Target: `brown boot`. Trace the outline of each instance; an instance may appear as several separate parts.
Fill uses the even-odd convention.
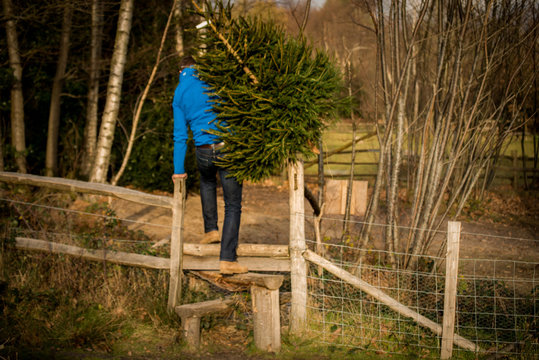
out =
[[[220,261],[220,273],[223,274],[234,274],[247,273],[249,269],[245,266],[241,265],[236,261],[232,262],[228,261]]]
[[[199,242],[202,244],[220,243],[220,236],[218,231],[216,230],[215,230],[207,233],[205,233],[203,239]]]

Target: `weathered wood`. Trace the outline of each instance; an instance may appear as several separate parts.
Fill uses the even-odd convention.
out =
[[[200,317],[208,315],[213,313],[220,312],[224,311],[228,309],[229,305],[233,303],[233,299],[227,298],[229,299],[219,299],[190,304],[179,305],[175,307],[175,312],[181,317]]]
[[[186,317],[181,319],[182,334],[182,338],[184,339],[186,343],[188,348],[193,349],[197,349],[200,344],[200,325],[201,319],[198,317]]]
[[[326,197],[326,214],[345,214],[347,201],[348,189],[350,182],[349,180],[344,180],[330,179],[326,181],[326,187],[325,191]],[[354,180],[353,183],[352,192],[350,200],[350,215],[362,216],[365,214],[367,206],[368,188],[368,181],[364,181]]]
[[[184,178],[174,180],[174,200],[172,208],[171,244],[170,253],[170,274],[169,281],[168,308],[169,312],[172,312],[178,303],[181,302],[183,276],[183,230],[186,190],[186,180]]]
[[[378,300],[393,310],[407,317],[411,318],[419,324],[429,329],[439,336],[442,336],[442,326],[414,311],[405,305],[392,298],[381,290],[371,285],[325,259],[310,250],[304,251],[304,257],[315,264],[323,267],[332,274],[363,291],[374,298]],[[453,336],[453,343],[465,349],[479,353],[484,351],[478,345],[456,334]]]
[[[237,250],[237,256],[242,257],[280,257],[287,258],[289,255],[288,246],[286,245],[253,244],[239,244]],[[220,252],[220,244],[202,244],[184,243],[184,255],[203,256],[219,256]]]
[[[200,343],[200,317],[225,311],[226,311],[233,302],[233,299],[218,299],[199,303],[179,305],[174,308],[175,312],[180,316],[182,327],[182,336],[190,348],[195,349],[199,347]]]
[[[113,263],[157,269],[169,269],[170,263],[168,258],[157,257],[109,250],[97,250],[85,249],[80,247],[52,242],[22,237],[16,237],[16,248],[26,250],[36,250],[60,254],[65,254],[90,260],[101,261],[105,261]]]
[[[197,272],[200,276],[210,281],[217,282],[226,282],[239,285],[250,286],[254,285],[272,290],[279,289],[282,284],[284,279],[284,275],[273,275],[267,274],[251,273],[228,275],[223,275],[218,272],[202,271]]]
[[[306,319],[307,291],[307,269],[305,260],[302,255],[306,248],[305,240],[304,217],[304,179],[303,162],[299,160],[295,163],[289,163],[288,167],[290,219],[290,264],[292,295],[290,315],[290,333],[298,335],[303,331]]]
[[[354,139],[340,147],[331,151],[323,153],[326,159],[333,155],[341,153],[346,149],[352,146],[352,144],[365,140],[377,134],[377,132],[370,132],[363,136],[356,136]],[[317,163],[319,161],[317,160],[313,160],[306,163],[305,168],[307,168]]]
[[[88,260],[104,261],[126,265],[157,269],[170,269],[170,259],[160,257],[108,250],[95,250],[85,249],[80,247],[35,239],[21,237],[17,237],[15,246],[19,249],[24,250],[34,250],[69,255],[84,258]],[[240,264],[247,266],[251,271],[267,271],[290,272],[290,263],[288,259],[277,259],[257,257],[244,257],[239,259]],[[219,257],[202,257],[183,255],[183,268],[186,270],[219,270]]]
[[[264,287],[255,286],[251,287],[253,314],[253,327],[254,343],[257,348],[264,351],[273,352],[279,352],[281,347],[280,320],[279,293],[278,289],[271,290]]]
[[[112,196],[142,204],[168,208],[172,208],[172,198],[168,197],[149,194],[126,188],[99,183],[93,183],[76,180],[53,177],[46,177],[34,175],[8,172],[0,172],[0,181],[11,183],[23,184],[28,185],[45,187],[58,190],[86,193],[107,196]]]
[[[460,222],[454,222],[450,221],[448,224],[447,243],[446,266],[444,298],[444,307],[442,333],[441,359],[448,359],[452,357],[456,306],[457,284],[460,237],[460,230],[461,226]]]
[[[287,259],[280,259],[256,257],[242,257],[237,260],[242,265],[247,266],[250,271],[265,271],[290,272],[290,261]],[[184,255],[183,259],[184,265],[183,264],[184,269],[195,270],[219,270],[219,257],[204,257]]]

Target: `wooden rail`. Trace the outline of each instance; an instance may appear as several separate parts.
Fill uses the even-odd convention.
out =
[[[92,183],[83,181],[53,177],[48,177],[26,174],[7,172],[0,172],[0,181],[8,183],[22,184],[36,186],[40,186],[63,191],[74,192],[87,193],[106,196],[113,196],[122,199],[131,201],[142,204],[167,208],[171,208],[173,200],[171,197],[162,196],[150,194],[139,191],[111,185],[99,183]]]
[[[118,251],[98,249],[100,250],[87,249],[75,246],[17,236],[15,244],[16,248],[26,250],[33,250],[42,251],[59,254],[65,254],[89,260],[100,261],[106,261],[112,263],[155,269],[170,269],[170,259],[161,257],[137,254]],[[238,259],[241,264],[248,266],[249,270],[254,271],[265,271],[290,272],[290,263],[288,257],[281,257],[277,258],[250,256],[244,256]],[[206,256],[188,255],[184,253],[183,260],[183,269],[188,270],[219,270],[219,260],[217,256]],[[256,249],[251,252],[247,251],[242,253],[261,254],[264,249],[269,249],[264,244],[260,249]],[[246,250],[256,248],[257,244],[249,244]],[[206,253],[211,253],[211,251],[200,251],[195,254]],[[201,247],[197,243],[195,247]]]

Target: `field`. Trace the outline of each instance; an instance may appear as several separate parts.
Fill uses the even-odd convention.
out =
[[[519,137],[508,140],[502,151],[502,157],[499,162],[494,184],[498,185],[511,184],[516,174],[518,183],[523,184],[522,171],[522,152],[521,141]],[[379,147],[379,143],[376,135],[356,144],[356,157],[354,169],[355,179],[374,181],[376,175]],[[340,122],[329,127],[323,135],[323,151],[328,152],[337,149],[352,140],[352,124],[345,122]],[[348,177],[350,172],[351,147],[349,147],[346,154],[333,155],[326,161],[325,172],[327,176],[339,178]],[[526,166],[529,170],[533,168],[533,137],[529,134],[524,141],[525,151],[527,157]],[[365,136],[376,131],[372,125],[358,125],[357,130],[357,137]],[[312,177],[316,176],[318,167],[316,163],[305,168],[305,176]],[[406,157],[409,142],[405,140],[403,152]],[[314,158],[305,160],[308,163],[317,160]],[[532,177],[532,173],[528,172],[528,177]],[[407,174],[402,174],[404,181]],[[515,172],[512,167],[519,169]],[[513,156],[517,157],[516,162]]]

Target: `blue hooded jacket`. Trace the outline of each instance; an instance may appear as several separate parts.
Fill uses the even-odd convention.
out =
[[[179,79],[179,83],[175,91],[172,104],[174,120],[174,128],[173,132],[174,148],[173,158],[174,164],[174,174],[185,174],[184,164],[187,147],[188,131],[188,127],[192,130],[195,146],[211,144],[220,142],[219,138],[213,134],[209,134],[206,130],[218,130],[215,119],[217,114],[213,113],[211,100],[215,97],[207,90],[209,85],[198,78],[196,70],[192,67],[187,67],[180,72]]]

